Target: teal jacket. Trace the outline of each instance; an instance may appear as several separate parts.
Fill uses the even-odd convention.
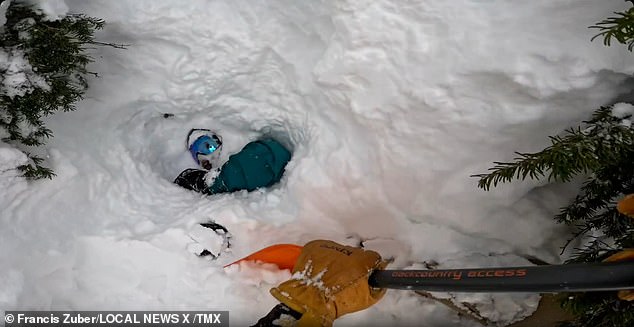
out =
[[[271,186],[281,180],[286,164],[291,160],[291,152],[277,141],[272,139],[265,139],[251,142],[244,146],[242,150],[236,154],[232,155],[229,159],[221,168],[220,173],[209,188],[211,194],[237,191],[242,190],[252,191],[258,188]]]

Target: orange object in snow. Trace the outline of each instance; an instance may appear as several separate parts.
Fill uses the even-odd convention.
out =
[[[617,207],[618,211],[623,214],[631,217],[634,218],[634,194],[630,194],[618,202]]]
[[[223,266],[226,267],[244,261],[260,261],[264,263],[271,263],[276,265],[281,269],[287,269],[292,270],[301,252],[303,247],[295,244],[276,244],[271,246],[270,246],[249,255],[230,264]]]

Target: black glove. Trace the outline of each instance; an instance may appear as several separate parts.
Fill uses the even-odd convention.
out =
[[[303,315],[289,308],[283,304],[278,304],[264,317],[259,320],[256,324],[250,327],[269,327],[294,325],[301,317]]]
[[[179,175],[174,181],[176,184],[189,190],[191,190],[205,194],[210,194],[209,188],[205,181],[205,177],[208,171],[199,169],[187,169],[182,172]]]

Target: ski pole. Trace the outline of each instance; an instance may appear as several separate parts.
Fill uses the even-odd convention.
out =
[[[634,289],[634,262],[611,262],[606,263],[572,264],[517,267],[478,268],[470,269],[434,270],[377,270],[372,273],[369,280],[371,286],[381,288],[451,292],[564,292],[605,291],[629,289]]]

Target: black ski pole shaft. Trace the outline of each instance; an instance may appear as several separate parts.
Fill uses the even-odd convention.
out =
[[[611,290],[634,289],[634,262],[574,264],[518,267],[508,267],[438,270],[377,270],[370,275],[370,285],[381,288],[434,291],[445,292],[546,292],[606,291]]]

